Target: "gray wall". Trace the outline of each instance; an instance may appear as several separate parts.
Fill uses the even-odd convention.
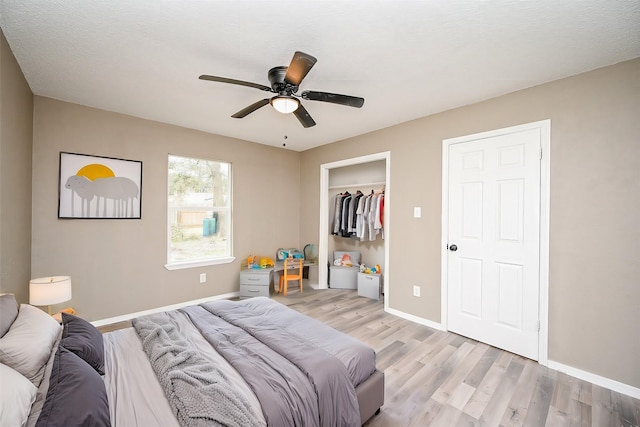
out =
[[[285,188],[295,194],[299,192],[299,153],[181,128],[36,96],[34,114],[33,207],[32,276],[63,274],[72,276],[73,300],[63,306],[72,305],[80,315],[90,320],[101,319],[180,302],[238,291],[240,261],[249,254],[274,256],[278,247],[297,247],[299,240],[300,214]],[[167,158],[170,154],[230,161],[233,169],[233,252],[238,258],[230,264],[170,271],[165,269],[167,245]],[[58,220],[57,215],[59,156],[60,151],[143,161],[142,200],[142,220]],[[199,284],[199,273],[207,273],[208,283]]]
[[[302,195],[301,214],[306,220],[301,235],[302,241],[316,241],[319,224],[319,164],[385,151],[391,151],[391,203],[388,216],[390,221],[389,304],[392,309],[436,322],[441,322],[441,277],[440,272],[442,140],[545,119],[551,119],[551,177],[549,315],[549,359],[640,388],[640,335],[634,330],[640,301],[640,227],[638,221],[640,204],[640,58],[461,108],[449,111],[314,149],[302,153]],[[412,284],[422,284],[422,298],[412,297]],[[422,206],[422,219],[413,219],[413,206]]]
[[[0,292],[14,293],[20,302],[28,303],[28,284],[30,277],[31,247],[31,181],[33,102],[33,95],[0,29]]]

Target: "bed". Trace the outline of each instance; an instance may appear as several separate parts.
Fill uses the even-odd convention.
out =
[[[0,300],[0,370],[1,388],[0,425],[55,426],[61,425],[168,426],[236,425],[241,426],[359,426],[377,413],[384,402],[384,374],[375,368],[375,352],[361,342],[268,298],[261,297],[238,301],[220,300],[141,317],[131,321],[134,326],[103,334],[81,318],[64,314],[62,326],[38,308],[23,304],[18,307],[13,296],[1,295]]]

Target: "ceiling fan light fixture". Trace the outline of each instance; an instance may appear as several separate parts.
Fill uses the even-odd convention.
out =
[[[199,79],[254,88],[274,94],[259,100],[230,116],[237,119],[243,118],[270,103],[274,109],[283,114],[293,113],[303,127],[308,128],[316,125],[316,123],[299,99],[318,101],[358,108],[362,107],[364,102],[363,98],[339,94],[305,90],[298,96],[297,92],[302,81],[317,61],[315,57],[297,50],[288,66],[279,66],[271,68],[268,73],[268,79],[271,87],[261,84],[219,76],[207,75],[200,75]]]
[[[292,113],[298,109],[299,105],[299,100],[291,96],[280,96],[282,95],[271,98],[270,102],[273,107],[279,112],[285,114]]]

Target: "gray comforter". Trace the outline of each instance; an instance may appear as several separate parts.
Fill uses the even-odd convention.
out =
[[[360,426],[360,419],[355,386],[370,376],[375,369],[375,358],[373,350],[358,341],[327,326],[267,298],[255,298],[242,301],[217,301],[180,309],[203,336],[242,376],[257,397],[268,425],[283,426]],[[163,333],[145,333],[145,341],[154,340]],[[160,349],[173,347],[175,343],[155,344]],[[246,407],[240,399],[233,407],[240,409]],[[194,388],[199,387],[196,382],[192,382]],[[161,383],[168,381],[159,377]],[[173,340],[181,341],[177,335]],[[187,393],[198,393],[192,390]]]

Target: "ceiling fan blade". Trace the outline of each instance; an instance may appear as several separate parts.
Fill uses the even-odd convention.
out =
[[[308,91],[303,91],[300,96],[304,99],[309,100],[326,102],[348,106],[359,108],[363,106],[364,102],[364,98],[345,95],[324,92]]]
[[[233,79],[222,77],[207,75],[200,75],[199,79],[225,83],[233,84],[250,87],[266,91],[272,92],[271,87],[265,85],[249,82]]]
[[[304,108],[301,103],[296,110],[295,109],[294,114],[298,119],[303,126],[303,127],[308,128],[316,125],[316,123],[305,108]]]
[[[289,83],[296,86],[298,86],[318,60],[316,58],[308,54],[298,51],[296,51],[287,70],[286,74],[284,78],[285,82]]]
[[[263,99],[256,102],[232,115],[231,117],[234,118],[242,118],[262,107],[268,104],[270,100],[267,98],[268,99]]]

